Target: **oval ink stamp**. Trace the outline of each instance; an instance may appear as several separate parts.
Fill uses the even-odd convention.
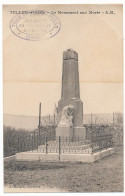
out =
[[[26,40],[35,41],[46,39],[48,39],[54,36],[60,31],[61,25],[61,24],[57,16],[46,11],[40,10],[32,10],[30,11],[25,11],[27,12],[23,14],[19,14],[12,18],[12,19],[10,23],[10,28],[14,35],[15,35],[18,37]]]

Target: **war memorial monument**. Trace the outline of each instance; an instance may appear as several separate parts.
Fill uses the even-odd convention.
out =
[[[56,129],[56,136],[67,137],[80,137],[85,138],[86,132],[85,126],[84,128],[83,125],[83,103],[80,99],[80,91],[79,80],[78,61],[78,54],[74,51],[70,49],[66,50],[68,51],[64,51],[63,56],[63,64],[62,83],[62,87],[61,98],[58,103],[58,117],[59,123],[57,128]]]
[[[46,137],[43,143],[39,143],[44,140],[39,138],[41,137],[37,135],[37,147],[32,146],[32,151],[30,147],[26,152],[22,152],[16,153],[16,160],[22,160],[20,161],[30,160],[53,161],[73,161],[92,162],[96,161],[106,156],[110,155],[115,152],[112,146],[112,140],[106,136],[106,138],[102,131],[102,137],[97,137],[95,141],[91,141],[86,138],[86,134],[87,132],[86,127],[83,126],[83,103],[80,97],[79,75],[78,64],[78,56],[77,52],[73,51],[71,48],[63,52],[63,57],[62,80],[62,85],[61,98],[58,102],[58,124],[55,130],[55,138],[50,140]],[[33,139],[31,143],[35,140]]]

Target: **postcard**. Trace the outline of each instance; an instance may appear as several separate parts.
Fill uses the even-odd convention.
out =
[[[8,193],[13,192],[19,193],[30,192],[56,192],[60,193],[89,192],[124,192],[123,147],[123,8],[122,4],[36,4],[32,5],[28,4],[23,5],[9,4],[3,6],[3,111],[4,159],[4,191]]]

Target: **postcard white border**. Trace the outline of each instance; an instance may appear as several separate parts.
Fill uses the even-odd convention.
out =
[[[41,193],[4,193],[3,190],[3,52],[2,47],[3,49],[2,38],[2,5],[9,4],[123,4],[123,19],[125,18],[125,1],[123,0],[66,0],[68,1],[62,0],[1,0],[0,3],[0,177],[1,175],[0,182],[0,195],[10,195],[21,196],[21,195],[25,196],[30,195],[34,196],[37,195],[35,194],[40,195]],[[111,195],[111,196],[115,194],[123,195],[125,193],[121,192],[123,193],[101,193],[101,194]],[[123,43],[123,64],[125,61],[125,51],[124,46],[125,48],[125,43]],[[100,193],[82,193],[80,194],[84,194],[84,196],[88,195],[99,195]],[[123,36],[125,36],[125,20],[123,20],[123,32]],[[64,193],[67,195],[72,194],[77,195],[77,193]],[[125,153],[124,155],[124,172],[125,170]],[[52,194],[54,195],[55,193],[46,193],[42,193],[43,196],[43,194],[49,195],[47,194]],[[124,188],[125,186],[125,177],[124,179]],[[125,76],[125,69],[123,72]],[[124,88],[125,86],[125,79],[124,81]],[[125,96],[125,90],[124,92],[124,98]],[[125,105],[124,107],[124,113],[125,111]],[[124,123],[125,121],[125,115],[124,117]],[[57,193],[56,194],[61,194],[63,193]],[[124,148],[124,153],[125,151],[125,146]],[[125,135],[124,138],[125,140]],[[124,127],[125,129],[125,126]]]

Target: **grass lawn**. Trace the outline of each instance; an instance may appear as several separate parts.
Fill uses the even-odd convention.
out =
[[[6,160],[4,163],[4,181],[5,187],[26,188],[38,188],[39,192],[48,192],[46,191],[54,192],[52,191],[59,192],[123,192],[123,147],[116,147],[116,153],[110,156],[104,158],[94,163],[84,163],[78,162],[80,163],[62,162],[41,162],[37,161],[33,162],[21,162],[13,160]]]

